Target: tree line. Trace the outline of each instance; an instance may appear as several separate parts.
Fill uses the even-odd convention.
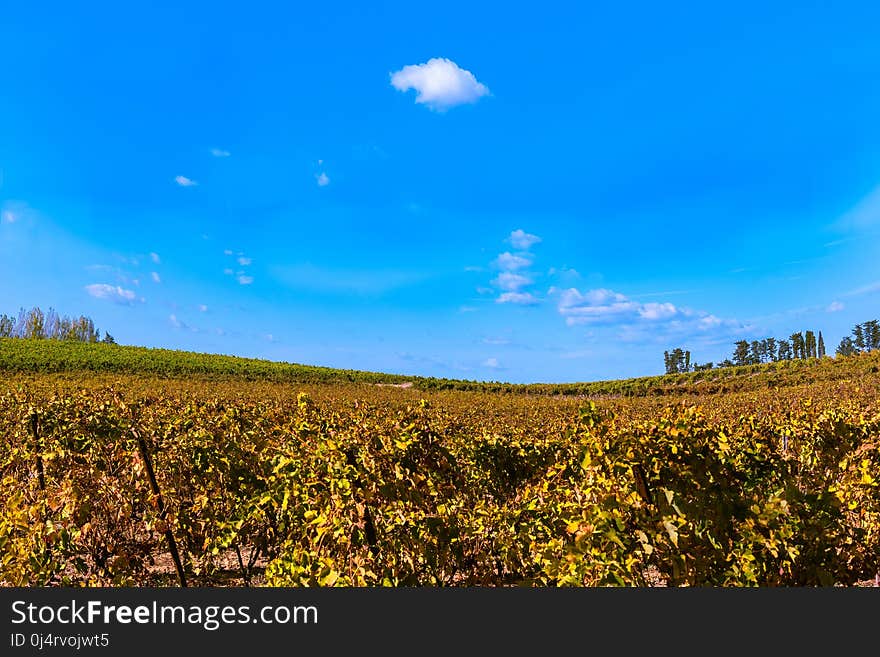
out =
[[[852,333],[852,337],[847,336],[842,339],[837,349],[837,355],[848,356],[872,351],[880,348],[880,322],[877,320],[871,320],[854,326]]]
[[[61,316],[52,307],[45,313],[37,306],[28,311],[21,307],[17,316],[0,314],[0,338],[41,339],[51,339],[95,343],[99,342],[111,344],[116,343],[112,335],[108,332],[101,336],[101,331],[96,329],[92,319],[83,315],[76,317]]]
[[[734,343],[734,350],[731,356],[716,365],[712,362],[698,364],[692,360],[690,351],[679,348],[664,352],[664,365],[667,374],[673,374],[727,367],[749,365],[787,360],[821,358],[826,356],[826,345],[821,331],[815,332],[809,330],[802,332],[794,333],[784,340],[770,337],[759,340],[740,340]],[[836,351],[837,355],[846,356],[873,351],[880,348],[880,321],[871,320],[856,325],[852,331],[852,337],[847,336],[842,339]]]

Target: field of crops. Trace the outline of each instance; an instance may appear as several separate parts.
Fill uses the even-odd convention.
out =
[[[138,369],[19,366],[40,360],[25,350],[13,353],[7,340],[0,350],[0,578],[1,585],[179,585],[181,577],[190,585],[518,586],[671,585],[849,585],[874,578],[880,570],[880,353],[800,363],[786,371],[761,365],[749,372],[719,373],[718,388],[699,388],[713,381],[669,378],[642,394],[575,394],[522,386],[506,392],[433,389],[419,380],[412,389],[378,385],[366,375],[326,382],[193,371],[160,372]]]

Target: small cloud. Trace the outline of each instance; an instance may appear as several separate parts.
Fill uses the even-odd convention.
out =
[[[107,284],[96,284],[85,285],[85,289],[89,295],[95,298],[107,300],[122,305],[132,305],[137,298],[136,292],[120,287]]]
[[[480,83],[470,71],[462,69],[454,62],[445,58],[432,58],[427,63],[405,66],[400,70],[390,74],[391,85],[399,91],[404,92],[414,89],[417,93],[415,103],[424,104],[433,110],[440,112],[462,104],[478,102],[479,98],[490,94],[489,90],[484,84]]]
[[[493,345],[510,345],[510,340],[505,338],[485,337],[480,341],[484,344]]]
[[[243,275],[239,275],[237,279],[240,285],[249,285],[253,283],[254,279],[252,276]]]
[[[264,335],[264,339],[269,342],[272,343],[276,342],[276,338],[270,333]]]
[[[156,264],[161,264],[161,260],[159,255],[155,252],[151,252],[149,255],[152,261]]]
[[[224,251],[224,255],[228,256],[232,256],[233,255],[233,251],[230,249],[225,249]]]
[[[252,259],[247,257],[239,257],[237,260],[238,264],[242,266],[247,266],[251,264],[252,263]]]
[[[482,366],[492,369],[500,369],[501,365],[497,358],[491,357],[482,362]]]
[[[216,328],[215,331],[216,334],[220,336],[224,336],[226,335],[226,331],[224,329],[220,328]]]
[[[174,180],[177,184],[183,187],[197,186],[198,184],[196,181],[181,175],[177,175]]]
[[[3,202],[0,206],[0,224],[12,224],[30,219],[36,218],[37,214],[27,203],[22,201],[9,200]]]
[[[531,260],[525,257],[506,252],[499,255],[493,263],[500,269],[508,271],[512,271],[530,266],[533,262]]]
[[[212,148],[210,152],[212,156],[216,157],[221,158],[229,157],[231,155],[229,151],[217,148]]]
[[[507,292],[502,294],[496,299],[496,303],[502,304],[505,303],[510,303],[520,305],[535,305],[540,301],[530,293],[511,292]]]
[[[198,307],[198,310],[203,313],[208,311],[208,306],[204,304],[200,304]]]
[[[517,229],[511,233],[508,240],[516,250],[526,251],[532,246],[542,241],[542,239],[536,235],[530,234],[521,229]]]
[[[830,313],[842,311],[845,307],[844,304],[838,301],[833,301],[825,310]]]
[[[324,187],[330,184],[330,180],[326,173],[323,172],[316,176],[317,183],[319,187]]]
[[[506,291],[517,291],[523,287],[532,283],[531,279],[522,275],[509,272],[501,272],[492,282],[495,286]]]
[[[187,329],[190,327],[186,323],[178,319],[174,313],[169,316],[169,321],[172,326],[177,329]]]
[[[154,271],[155,272],[151,272],[151,277],[153,281],[153,282],[158,284],[161,283],[161,279],[158,273]]]
[[[234,273],[233,269],[229,268],[225,268],[222,272],[226,275],[233,275]]]
[[[475,312],[478,310],[476,307],[470,306],[466,306],[466,305],[460,307],[458,312],[463,313]]]

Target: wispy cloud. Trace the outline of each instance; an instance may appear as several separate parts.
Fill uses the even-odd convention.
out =
[[[839,312],[845,309],[845,305],[838,301],[834,301],[826,307],[826,311],[830,313]]]
[[[251,264],[252,263],[252,259],[251,258],[242,256],[237,259],[238,264],[242,266],[247,266]]]
[[[316,176],[316,180],[319,187],[324,187],[330,184],[330,179],[326,173],[322,172]],[[343,187],[345,186],[343,183]]]
[[[189,328],[187,324],[181,320],[178,319],[174,313],[169,316],[169,323],[175,328],[180,329],[184,329]]]
[[[240,274],[237,278],[239,284],[244,285],[249,285],[254,282],[254,278],[248,275]]]
[[[521,229],[517,229],[511,233],[508,240],[515,249],[523,251],[527,250],[532,246],[542,241],[542,239],[536,235],[528,233]]]
[[[846,297],[859,296],[876,292],[880,291],[880,280],[875,282],[871,283],[852,290],[842,295],[842,296]]]
[[[152,261],[156,264],[161,264],[161,260],[160,256],[156,253],[152,251],[149,255]]]
[[[196,181],[185,176],[179,175],[174,178],[176,183],[180,186],[184,187],[188,187],[197,186],[198,184]]]
[[[232,256],[233,255],[233,251],[230,249],[225,249],[224,251],[224,255],[228,256]]]
[[[198,307],[198,310],[203,313],[207,312],[208,310],[208,306],[204,304],[200,304]]]
[[[501,369],[501,364],[498,359],[494,357],[490,357],[482,362],[482,366],[487,368],[494,369]]]
[[[878,186],[835,222],[833,227],[843,230],[858,230],[868,228],[880,224],[880,186]]]
[[[446,58],[432,58],[425,63],[405,66],[401,69],[390,74],[391,85],[399,91],[404,92],[414,89],[417,93],[415,102],[426,106],[435,111],[442,112],[459,105],[477,102],[482,97],[490,94],[488,87],[478,81],[470,71],[461,68],[454,62]]]
[[[228,151],[223,149],[216,148],[212,148],[210,151],[211,155],[215,157],[222,158],[228,157],[232,154]]]
[[[95,298],[106,300],[122,305],[131,305],[137,300],[137,296],[134,291],[117,286],[106,284],[95,283],[85,286],[86,293]]]
[[[153,282],[158,284],[161,283],[161,278],[159,274],[157,272],[153,271],[152,273],[151,271],[151,277],[153,281]]]

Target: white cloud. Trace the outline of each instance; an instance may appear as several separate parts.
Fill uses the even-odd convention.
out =
[[[561,292],[558,309],[569,325],[593,323],[633,321],[639,319],[649,320],[667,319],[675,316],[680,311],[671,304],[643,304],[630,300],[626,296],[608,289],[601,288],[581,292],[574,287]]]
[[[149,254],[152,261],[156,264],[161,264],[161,260],[159,255],[154,252],[152,252]]]
[[[324,187],[330,184],[330,180],[326,173],[323,172],[316,176],[318,186]]]
[[[204,304],[200,304],[198,307],[199,311],[204,313],[208,311],[208,306]]]
[[[184,187],[189,187],[199,185],[196,181],[181,175],[177,175],[174,180],[177,184]]]
[[[210,152],[211,152],[212,156],[221,158],[225,157],[229,157],[231,155],[229,151],[217,148],[212,148]]]
[[[417,93],[415,103],[424,104],[434,110],[442,112],[461,104],[474,103],[490,93],[488,88],[477,80],[471,72],[461,68],[454,62],[445,58],[432,58],[427,63],[405,66],[400,70],[390,74],[391,85],[399,91],[405,92],[413,88]]]
[[[15,223],[17,218],[17,214],[10,210],[3,210],[0,214],[0,223],[6,223],[10,224]]]
[[[492,284],[503,290],[514,292],[519,290],[523,287],[532,283],[532,280],[528,277],[510,272],[501,272],[496,278],[492,280]]]
[[[558,310],[569,326],[582,325],[618,325],[623,329],[619,339],[626,340],[665,339],[675,336],[705,336],[710,333],[714,335],[720,331],[729,335],[738,334],[754,328],[734,319],[723,319],[703,311],[679,307],[671,303],[641,303],[612,290],[603,288],[581,291],[575,288],[563,290],[553,289],[552,294],[559,294]]]
[[[492,357],[487,359],[481,364],[485,367],[493,369],[499,369],[501,366],[497,358]]]
[[[222,272],[226,275],[233,275],[234,273],[233,269],[229,268],[225,268]]]
[[[830,313],[842,311],[845,307],[843,303],[837,301],[833,301],[825,310]]]
[[[495,345],[506,345],[510,344],[510,340],[506,338],[485,337],[480,341],[484,344]]]
[[[154,271],[155,272],[151,272],[151,277],[153,281],[153,282],[158,284],[161,283],[161,279],[158,273]]]
[[[510,292],[505,292],[496,299],[496,303],[502,304],[503,303],[510,303],[520,305],[535,305],[540,301],[530,293]]]
[[[239,275],[237,279],[240,284],[243,285],[249,285],[253,283],[254,279],[253,277],[245,275]]]
[[[497,257],[494,264],[500,269],[508,271],[512,271],[530,266],[533,262],[531,260],[522,256],[512,254],[508,252],[504,252]]]
[[[232,256],[233,255],[233,251],[231,249],[228,249],[224,250],[224,255],[228,256]]]
[[[190,328],[186,323],[178,319],[174,313],[169,316],[169,321],[172,326],[177,329],[186,329]]]
[[[238,264],[242,266],[247,266],[251,264],[252,263],[252,259],[247,257],[239,257],[237,260]]]
[[[515,249],[525,251],[535,244],[539,243],[543,240],[536,235],[527,233],[521,229],[517,229],[511,233],[508,239]]]
[[[120,287],[107,284],[96,284],[85,285],[85,289],[90,296],[100,299],[108,300],[123,305],[132,305],[137,298],[136,292]]]
[[[639,314],[643,319],[652,320],[666,319],[675,316],[678,312],[677,308],[672,303],[648,303],[642,305],[639,310]]]

